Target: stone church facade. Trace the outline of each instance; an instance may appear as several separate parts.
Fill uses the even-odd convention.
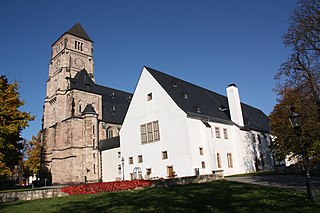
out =
[[[57,41],[52,44],[52,52],[50,61],[45,102],[44,102],[43,125],[43,133],[41,159],[41,180],[46,179],[53,184],[62,184],[88,182],[94,182],[102,179],[101,153],[98,148],[100,141],[117,138],[127,110],[131,100],[132,94],[115,89],[95,84],[94,71],[93,42],[79,23],[77,23],[69,30],[62,35]]]

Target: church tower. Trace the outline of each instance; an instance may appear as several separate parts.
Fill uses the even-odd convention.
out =
[[[42,167],[42,178],[45,178],[54,184],[78,183],[88,181],[98,181],[100,177],[100,166],[99,151],[96,149],[98,140],[98,112],[101,117],[102,103],[102,97],[100,95],[78,90],[71,88],[71,83],[80,76],[86,78],[85,86],[94,86],[94,71],[93,48],[93,42],[79,23],[77,23],[69,30],[62,35],[57,41],[52,44],[51,57],[49,67],[46,95],[44,106],[43,125]]]

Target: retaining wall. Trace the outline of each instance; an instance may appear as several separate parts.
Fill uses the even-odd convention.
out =
[[[61,192],[60,189],[42,189],[38,190],[23,191],[15,192],[6,192],[0,193],[0,202],[4,202],[20,200],[31,200],[45,198],[50,198],[57,197],[68,196],[68,194]]]

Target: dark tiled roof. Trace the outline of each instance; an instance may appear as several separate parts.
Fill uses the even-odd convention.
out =
[[[79,37],[92,42],[91,38],[88,35],[80,24],[81,23],[76,23],[73,27],[69,29],[66,33]]]
[[[92,93],[102,95],[103,106],[102,119],[104,121],[110,123],[118,124],[122,124],[128,108],[133,94],[111,88],[95,84],[90,77],[86,71],[87,70],[82,70],[78,72],[74,78],[70,79],[71,85],[70,89],[75,89]]]
[[[101,140],[99,143],[99,151],[103,151],[108,150],[115,148],[119,148],[120,146],[120,138],[118,135],[117,137],[109,138],[111,139]]]
[[[225,123],[232,123],[228,106],[228,101],[227,97],[203,88],[185,81],[148,67],[145,67],[149,72],[157,81],[180,108],[189,116],[193,117],[197,117],[204,120],[208,119],[213,121]],[[241,103],[243,113],[245,128],[261,131],[269,132],[270,130],[268,117],[260,110],[245,104]]]

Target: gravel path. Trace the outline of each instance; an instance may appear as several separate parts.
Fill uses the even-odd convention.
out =
[[[300,190],[306,190],[305,180],[305,176],[287,175],[267,175],[265,176],[254,176],[232,177],[226,177],[224,178],[228,181],[233,181],[260,185],[277,187],[282,188],[292,188]],[[311,178],[312,183],[319,194],[320,191],[320,177],[311,177]]]

